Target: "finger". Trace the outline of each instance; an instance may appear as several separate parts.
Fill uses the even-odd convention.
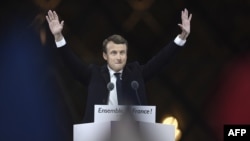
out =
[[[186,10],[186,9],[182,11],[182,19],[187,19],[188,18],[188,14]]]
[[[48,10],[48,15],[50,15],[51,11],[52,10]]]
[[[185,9],[184,14],[187,18],[188,16],[188,11],[189,10]]]
[[[189,13],[188,12],[187,8],[184,9],[185,13]]]
[[[54,19],[58,20],[59,19],[57,14],[54,10],[53,13]]]
[[[62,28],[64,25],[64,21],[61,21]]]
[[[51,10],[48,11],[48,16],[50,20],[53,19],[53,14]]]
[[[46,16],[47,23],[48,22],[50,22],[50,20],[48,16]]]
[[[55,19],[54,11],[51,11],[51,15],[50,19],[53,20]]]
[[[184,17],[184,11],[185,10],[181,11],[181,18],[183,21]]]
[[[190,22],[192,18],[192,14],[190,14],[189,19]]]
[[[178,25],[182,30],[183,28],[182,24],[178,24]]]

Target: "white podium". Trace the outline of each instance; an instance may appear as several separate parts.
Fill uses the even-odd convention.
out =
[[[155,123],[155,118],[156,114],[155,110],[155,106],[132,106],[128,107],[122,106],[97,105],[96,105],[95,104],[95,109],[94,122],[90,123],[74,124],[73,129],[73,141],[133,141],[175,141],[175,128],[173,125],[169,125],[157,123]]]

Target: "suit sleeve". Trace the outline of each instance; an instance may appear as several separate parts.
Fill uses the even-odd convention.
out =
[[[75,78],[77,80],[85,84],[88,84],[91,73],[91,65],[88,65],[85,63],[78,57],[77,57],[67,44],[64,46],[57,49],[60,50],[64,64],[66,65],[71,73]]]
[[[143,74],[144,79],[147,80],[154,76],[156,74],[164,68],[173,60],[176,55],[183,47],[178,46],[174,41],[172,41],[162,49],[153,57],[145,64],[141,66],[141,67]]]

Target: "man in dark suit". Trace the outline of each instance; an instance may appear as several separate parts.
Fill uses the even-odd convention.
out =
[[[190,33],[190,23],[192,16],[192,14],[189,15],[188,10],[184,9],[181,14],[182,23],[178,24],[182,31],[174,40],[167,45],[155,56],[151,59],[145,64],[141,65],[137,62],[127,63],[127,50],[128,46],[126,39],[119,35],[113,35],[104,40],[103,45],[103,57],[106,61],[108,63],[102,66],[98,66],[93,64],[86,64],[81,61],[73,54],[65,40],[62,34],[63,27],[64,21],[60,22],[57,13],[54,11],[49,10],[46,18],[50,29],[55,39],[56,45],[62,53],[65,62],[69,67],[76,79],[85,84],[88,88],[88,95],[86,107],[86,111],[83,123],[93,122],[94,110],[94,105],[97,104],[101,105],[105,104],[114,105],[123,105],[127,104],[136,105],[147,105],[147,100],[145,90],[145,85],[144,83],[148,80],[167,64],[171,59],[182,47],[185,43],[187,38]],[[120,84],[116,84],[117,79],[121,79],[121,88],[122,94],[117,93],[120,88],[117,86]],[[112,89],[106,87],[111,83],[115,86]],[[119,73],[117,78],[115,73]]]

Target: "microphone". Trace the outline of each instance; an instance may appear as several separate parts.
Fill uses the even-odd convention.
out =
[[[114,84],[111,82],[110,81],[107,85],[107,89],[109,90],[109,95],[107,99],[107,105],[109,103],[110,91],[112,91],[114,88]]]
[[[139,103],[140,106],[141,104],[141,103],[138,93],[137,88],[138,90],[139,84],[138,82],[134,80],[134,81],[131,82],[131,86],[135,91],[137,98],[137,99]]]
[[[110,91],[112,91],[114,88],[114,84],[111,82],[110,81],[107,85],[107,89]]]

